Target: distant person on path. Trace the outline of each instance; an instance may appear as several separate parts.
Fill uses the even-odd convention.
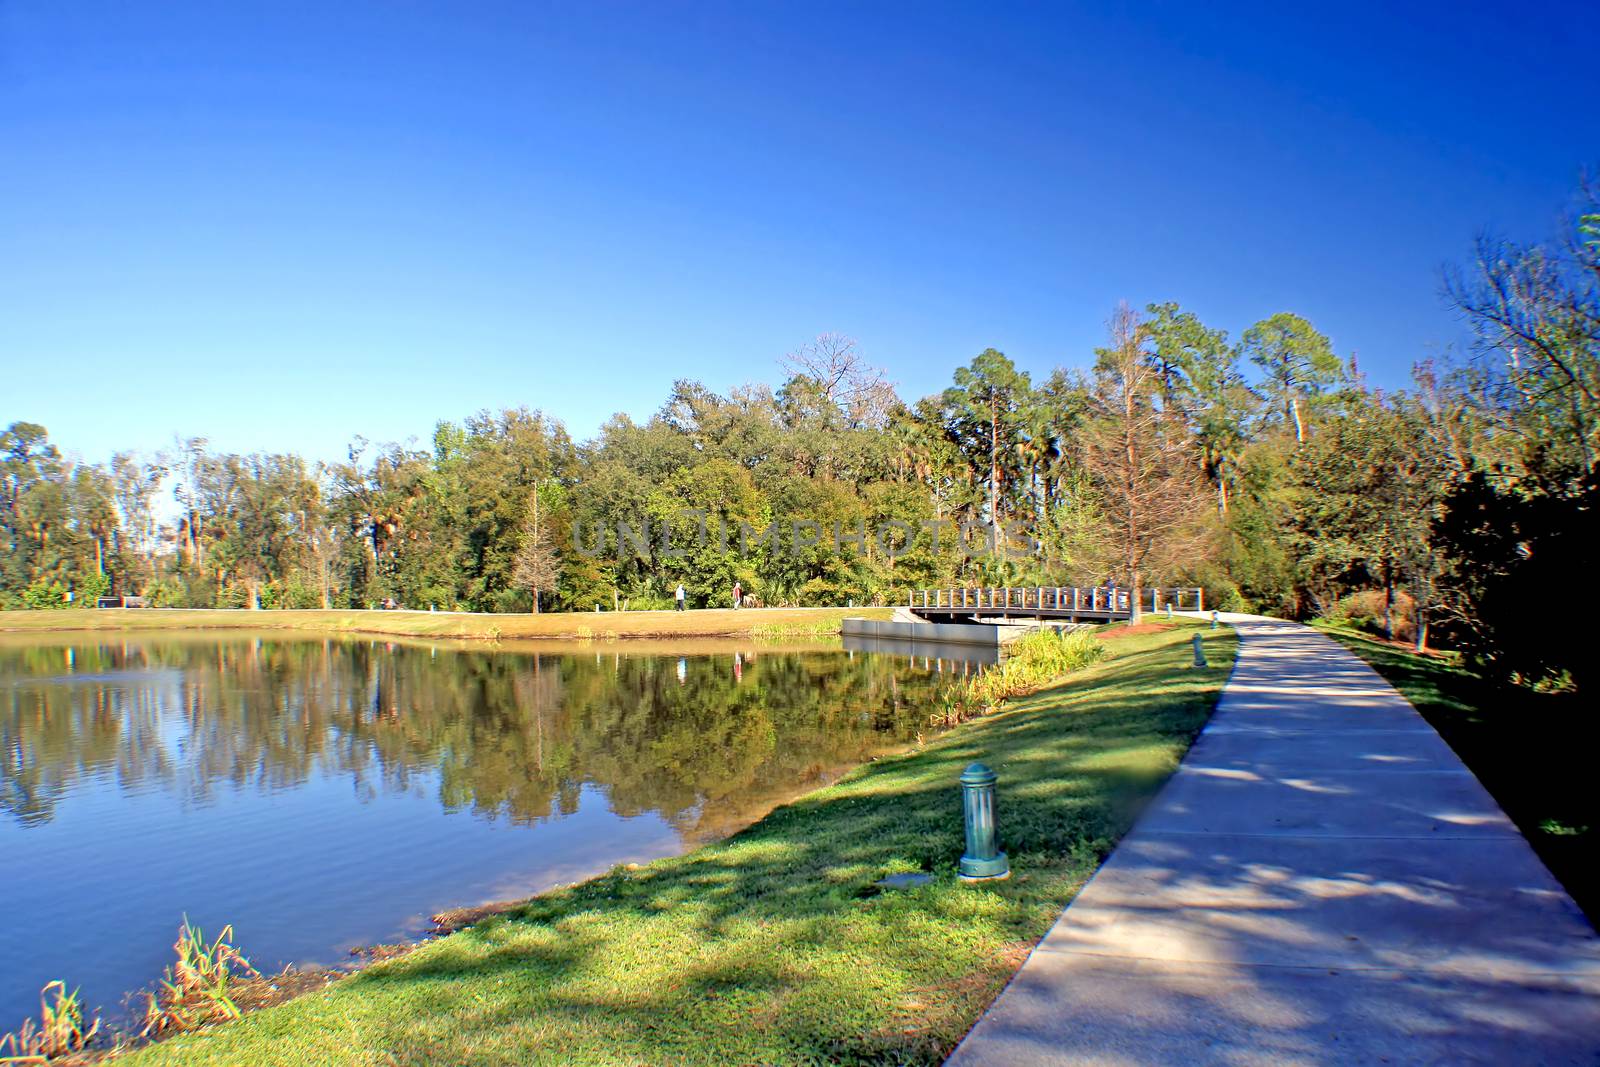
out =
[[[677,587],[675,593],[675,610],[680,611],[684,611],[686,606],[686,592],[684,586],[680,583]]]
[[[742,601],[742,586],[740,582],[736,580],[733,587],[733,607],[736,611],[741,605]]]

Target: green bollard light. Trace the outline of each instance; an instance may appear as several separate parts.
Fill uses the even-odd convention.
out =
[[[1201,635],[1195,634],[1193,638],[1193,667],[1198,668],[1206,668],[1208,665],[1203,649]]]
[[[1211,614],[1211,629],[1215,630],[1219,628],[1219,614],[1215,609]]]
[[[995,821],[995,795],[996,773],[980,763],[973,763],[961,774],[965,828],[966,852],[959,860],[958,875],[965,882],[1005,879],[1010,875],[1007,856],[998,850]]]

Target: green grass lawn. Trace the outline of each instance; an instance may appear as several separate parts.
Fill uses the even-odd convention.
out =
[[[225,1026],[155,1045],[133,1055],[129,1067],[159,1064],[707,1064],[938,1063],[964,1034],[1179,760],[1210,712],[1235,654],[1232,631],[1202,629],[1212,669],[1190,670],[1190,624],[1169,630],[1116,637],[1107,660],[998,714],[958,728],[907,754],[877,761],[786,807],[724,842],[533,899],[520,913],[494,918],[310,995]],[[1004,883],[961,886],[953,873],[963,845],[957,777],[974,759],[1000,773],[999,830],[1015,876]],[[889,873],[933,871],[931,885],[879,892],[873,884]]]
[[[1318,628],[1360,656],[1396,687],[1427,719],[1481,781],[1592,920],[1600,924],[1600,791],[1595,788],[1594,760],[1600,744],[1600,720],[1572,694],[1544,694],[1492,683],[1445,656],[1420,656],[1360,632],[1326,626]]]

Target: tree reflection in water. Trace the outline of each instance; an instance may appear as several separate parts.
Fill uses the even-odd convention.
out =
[[[364,795],[410,790],[417,781],[436,782],[443,809],[527,824],[574,811],[583,786],[598,786],[618,816],[658,812],[689,840],[726,833],[837,770],[911,737],[926,723],[940,677],[887,657],[844,654],[824,648],[767,650],[732,644],[681,655],[603,645],[532,651],[495,651],[367,641],[264,638],[100,640],[84,637],[70,644],[0,644],[0,813],[24,825],[44,824],[83,781],[115,781],[124,791],[162,789],[201,805],[219,789],[279,791],[330,773],[347,776]]]

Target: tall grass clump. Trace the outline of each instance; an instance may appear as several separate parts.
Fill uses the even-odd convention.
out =
[[[806,623],[802,622],[783,624],[760,624],[751,628],[750,634],[758,639],[807,638],[819,638],[836,637],[840,634],[841,625],[839,620]]]
[[[1040,629],[1026,634],[1011,646],[1003,667],[1016,669],[1038,679],[1041,684],[1084,668],[1100,660],[1105,654],[1104,646],[1087,630],[1075,630],[1067,632],[1051,629]]]
[[[236,978],[260,976],[232,943],[233,927],[227,925],[209,944],[200,929],[184,916],[174,947],[178,959],[167,971],[157,991],[147,994],[145,1025],[140,1037],[149,1037],[192,1029],[206,1023],[236,1019],[242,1014],[228,991]]]
[[[18,1030],[0,1036],[0,1064],[43,1064],[50,1059],[82,1051],[99,1031],[100,1021],[97,1016],[85,1030],[83,1009],[78,990],[68,992],[64,983],[58,980],[48,983],[41,992],[40,1022],[26,1019]]]
[[[1067,675],[1083,669],[1101,659],[1106,650],[1087,630],[1065,632],[1043,629],[1026,634],[1008,647],[1006,657],[1000,664],[954,686],[946,696],[943,717],[950,725],[978,715],[992,713],[1006,699],[1032,693]]]

